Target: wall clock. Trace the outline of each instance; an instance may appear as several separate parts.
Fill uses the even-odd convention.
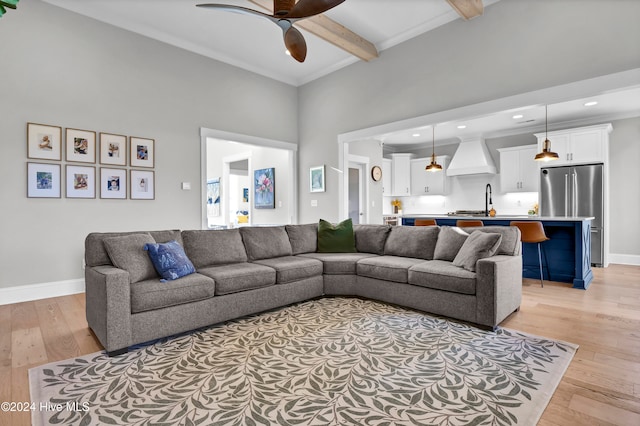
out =
[[[378,181],[380,181],[382,177],[382,171],[381,167],[376,165],[372,167],[371,172],[372,179],[377,182]]]

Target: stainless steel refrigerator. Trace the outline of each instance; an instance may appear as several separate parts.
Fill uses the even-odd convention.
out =
[[[541,168],[540,203],[540,215],[545,216],[572,216],[595,217],[591,224],[591,263],[596,266],[603,266],[603,227],[604,201],[603,164],[588,165]]]

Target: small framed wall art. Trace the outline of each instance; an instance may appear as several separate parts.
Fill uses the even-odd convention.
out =
[[[254,207],[257,209],[275,209],[275,168],[266,168],[262,169],[254,170]]]
[[[95,167],[89,166],[84,166],[66,165],[66,198],[96,198],[95,187],[96,189],[95,172]]]
[[[135,137],[130,137],[130,165],[133,167],[141,167],[154,168],[155,149],[154,146],[155,141],[151,139]]]
[[[127,195],[127,171],[124,169],[103,168],[100,169],[100,198],[105,199],[126,199]]]
[[[127,138],[126,136],[107,133],[100,133],[100,163],[103,164],[123,166],[126,166],[126,158],[127,154],[126,145]]]
[[[57,164],[31,163],[27,163],[27,198],[61,198],[61,165]]]
[[[310,168],[310,172],[309,176],[310,182],[310,192],[325,192],[325,169],[324,164],[323,166],[313,167]]]
[[[68,128],[66,130],[66,160],[71,162],[96,163],[96,133],[91,131]]]
[[[155,186],[154,173],[153,171],[131,170],[130,173],[130,199],[151,200],[155,199]]]
[[[28,158],[49,160],[61,160],[62,144],[62,127],[31,123],[27,123],[27,154]]]

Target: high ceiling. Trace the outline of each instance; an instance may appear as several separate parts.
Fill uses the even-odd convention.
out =
[[[262,11],[255,3],[247,0],[43,0],[46,2],[118,27],[150,37],[295,86],[301,85],[353,63],[360,59],[302,29],[308,46],[307,60],[300,64],[286,54],[281,30],[271,22],[251,16],[195,7],[202,3],[220,3],[245,7]],[[462,19],[446,0],[348,0],[325,13],[326,16],[373,44],[379,52],[456,19]],[[483,0],[485,7],[499,0]]]
[[[273,0],[42,0],[49,3],[92,18],[295,86],[304,84],[362,59],[304,30],[303,23],[316,18],[300,21],[296,25],[303,33],[308,46],[306,62],[300,63],[286,55],[281,30],[271,22],[251,16],[195,7],[200,3],[220,3],[245,7],[267,12],[258,5],[271,5]],[[450,4],[464,0],[348,0],[323,14],[329,19],[346,28],[347,36],[362,37],[378,54],[389,48],[461,17]],[[446,143],[470,137],[493,137],[501,135],[539,131],[544,128],[544,105],[524,105],[518,108],[480,117],[469,117],[451,122],[436,124],[436,143]],[[594,93],[590,99],[578,99],[549,106],[549,122],[551,127],[558,123],[581,125],[601,119],[606,120],[640,115],[640,87],[636,86],[612,93]],[[431,122],[425,125],[378,136],[388,145],[408,146],[431,141]],[[474,3],[483,3],[485,8],[500,0],[468,0]],[[589,107],[583,106],[588,100],[597,100],[599,104]],[[482,15],[472,19],[483,20]]]

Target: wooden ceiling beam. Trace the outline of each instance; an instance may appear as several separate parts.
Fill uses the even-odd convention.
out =
[[[465,20],[469,20],[475,17],[482,15],[484,7],[482,1],[483,0],[447,0],[451,7]]]
[[[301,20],[296,23],[297,27],[317,36],[322,39],[367,62],[378,57],[378,52],[375,46],[370,42],[342,25],[322,14]],[[273,4],[273,0],[248,0],[248,1],[265,10],[272,14]]]

